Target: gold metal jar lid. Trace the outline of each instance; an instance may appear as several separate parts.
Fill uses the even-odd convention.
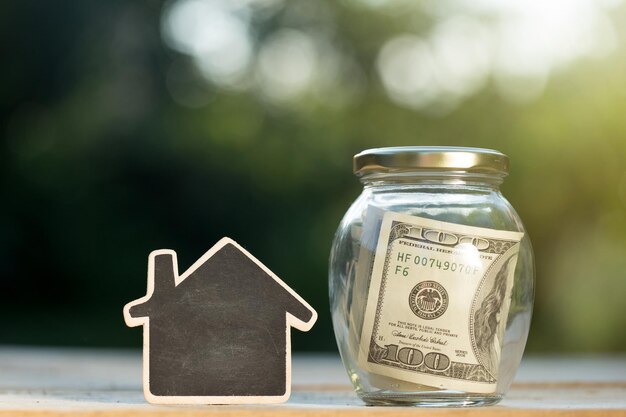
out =
[[[359,177],[374,173],[440,172],[451,172],[472,173],[504,177],[508,174],[509,160],[505,154],[495,150],[479,148],[455,147],[411,146],[405,147],[391,147],[368,149],[354,156],[353,161],[353,171]]]

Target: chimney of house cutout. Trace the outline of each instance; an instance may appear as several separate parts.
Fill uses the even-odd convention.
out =
[[[154,292],[157,293],[176,287],[175,286],[174,257],[172,253],[161,253],[154,256]]]

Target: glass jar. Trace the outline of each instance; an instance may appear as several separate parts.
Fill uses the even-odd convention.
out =
[[[364,185],[363,191],[347,212],[336,233],[330,257],[329,290],[333,326],[342,360],[359,397],[371,405],[471,406],[498,403],[509,388],[522,356],[530,324],[534,294],[534,264],[530,240],[517,213],[500,192],[499,187],[508,172],[508,157],[498,151],[474,148],[440,147],[393,147],[367,150],[354,156],[354,172]]]

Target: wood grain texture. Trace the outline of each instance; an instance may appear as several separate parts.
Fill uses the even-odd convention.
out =
[[[437,416],[626,416],[626,357],[552,357],[530,358],[524,361],[515,384],[505,399],[498,406],[466,409],[422,409],[398,407],[365,407],[353,392],[338,357],[330,355],[295,355],[293,365],[293,386],[291,398],[286,404],[247,406],[158,406],[148,404],[143,397],[141,375],[141,357],[139,352],[96,350],[71,350],[20,348],[0,348],[0,417],[113,416],[146,417],[195,416],[279,416],[414,416],[418,415]]]

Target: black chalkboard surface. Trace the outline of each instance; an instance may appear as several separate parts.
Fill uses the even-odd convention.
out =
[[[144,326],[143,376],[145,398],[151,403],[164,404],[221,404],[274,403],[286,401],[290,394],[291,372],[290,327],[305,331],[310,330],[318,315],[305,301],[246,250],[229,238],[223,238],[197,261],[183,274],[179,276],[176,252],[169,250],[156,250],[149,255],[147,295],[126,305],[124,309],[124,317],[128,326]]]

